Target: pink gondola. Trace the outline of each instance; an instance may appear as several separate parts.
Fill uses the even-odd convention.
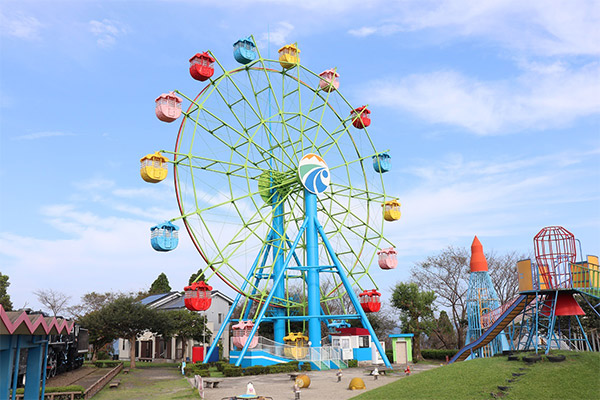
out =
[[[398,263],[397,257],[397,253],[394,248],[387,248],[378,251],[378,263],[381,269],[387,270],[396,268]]]
[[[233,334],[233,343],[237,348],[242,349],[245,345],[248,340],[251,331],[254,326],[253,322],[249,320],[245,321],[240,321],[239,323],[232,326]],[[258,335],[255,334],[250,343],[248,348],[253,348],[257,346],[258,342]]]
[[[339,74],[333,69],[328,69],[319,74],[321,78],[319,82],[319,87],[323,90],[329,92],[334,91],[339,88]]]
[[[180,116],[182,111],[181,108],[182,99],[178,97],[172,92],[166,94],[161,94],[155,101],[156,104],[155,109],[155,113],[158,119],[164,122],[172,122],[176,120]]]

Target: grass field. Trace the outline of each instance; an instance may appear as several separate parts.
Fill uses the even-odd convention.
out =
[[[112,389],[107,386],[94,397],[94,400],[151,400],[199,399],[198,391],[192,388],[186,378],[182,376],[178,369],[174,368],[153,368],[144,367],[132,370],[127,374],[120,373],[115,379],[121,382],[118,388]]]
[[[508,400],[553,400],[600,400],[600,353],[578,352],[553,352],[553,354],[564,354],[566,358],[565,362],[553,363],[544,358],[539,362],[529,366],[521,361],[508,361],[506,356],[461,362],[446,366],[405,378],[380,388],[372,390],[353,398],[357,400],[394,400],[408,399],[412,400],[431,399],[441,400],[448,399],[464,400],[469,399],[487,399],[500,398]],[[497,386],[510,386],[508,390],[502,392]],[[512,373],[524,375],[515,377]]]

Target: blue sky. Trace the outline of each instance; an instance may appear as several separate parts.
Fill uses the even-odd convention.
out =
[[[368,134],[391,150],[395,170],[386,175],[386,190],[399,195],[404,217],[385,231],[399,251],[400,266],[392,272],[375,271],[374,276],[384,293],[392,284],[407,278],[412,264],[449,246],[468,246],[477,234],[486,250],[532,252],[532,237],[544,226],[563,225],[582,242],[583,254],[600,254],[600,3],[593,1],[369,1],[179,1],[4,1],[0,5],[0,222],[0,271],[10,276],[9,292],[15,306],[39,307],[31,291],[48,287],[70,294],[74,303],[86,291],[126,291],[147,288],[160,272],[166,272],[173,288],[182,289],[191,273],[204,266],[184,234],[179,249],[163,255],[150,249],[148,227],[177,214],[171,179],[152,187],[139,179],[139,158],[160,148],[173,149],[177,127],[160,123],[153,115],[156,95],[179,87],[190,94],[196,89],[187,73],[188,58],[196,52],[211,49],[228,68],[236,68],[230,48],[237,39],[253,33],[263,54],[274,53],[283,44],[298,42],[304,66],[318,72],[336,65],[341,76],[340,89],[352,104],[370,106],[373,122]]]

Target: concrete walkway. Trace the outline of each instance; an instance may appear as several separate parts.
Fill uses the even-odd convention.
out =
[[[394,373],[382,376],[375,380],[373,376],[369,376],[366,368],[355,368],[342,370],[343,374],[342,380],[338,384],[336,374],[337,370],[317,371],[311,371],[306,373],[311,379],[310,387],[301,390],[301,400],[321,400],[325,399],[346,400],[372,389],[388,384],[397,380],[405,378],[404,370],[405,366],[394,365]],[[294,400],[293,387],[294,383],[287,373],[225,378],[206,378],[221,381],[218,388],[204,388],[205,400],[220,400],[227,397],[244,394],[246,390],[246,385],[251,381],[258,396],[267,396],[277,400]],[[362,377],[367,390],[348,390],[349,381],[355,377]],[[415,374],[435,368],[440,365],[425,364],[421,363],[411,365],[411,373]]]

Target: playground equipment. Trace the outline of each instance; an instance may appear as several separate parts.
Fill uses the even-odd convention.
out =
[[[487,261],[483,252],[483,247],[476,235],[471,245],[470,274],[469,287],[467,295],[467,312],[468,326],[465,343],[470,343],[479,337],[487,327],[486,321],[482,321],[482,316],[496,309],[500,306],[499,298],[495,290],[490,276],[488,272],[488,266]],[[504,335],[501,333],[488,344],[477,349],[473,352],[472,357],[481,357],[492,356],[504,350],[508,350],[508,343]]]
[[[307,388],[309,387],[311,382],[310,377],[304,374],[300,375],[295,379],[295,381],[296,385],[300,388]]]
[[[202,53],[197,53],[189,60],[190,64],[190,69],[189,67],[190,74],[193,78],[199,81],[205,81],[214,75],[214,59],[211,55],[206,52]]]
[[[536,353],[542,349],[547,355],[551,349],[567,349],[592,348],[579,318],[584,313],[574,297],[576,295],[588,304],[594,313],[600,316],[600,270],[598,266],[598,256],[587,256],[586,260],[577,261],[574,235],[563,227],[551,226],[542,229],[534,238],[534,243],[536,263],[526,260],[519,261],[517,267],[519,275],[519,296],[495,309],[481,315],[480,322],[482,327],[487,327],[483,333],[465,346],[449,362],[466,360],[471,355],[488,355],[479,350],[488,344],[504,331],[508,337],[509,350],[534,350]]]
[[[165,94],[161,94],[155,101],[155,114],[159,120],[170,123],[174,121],[180,117],[182,112],[181,107],[182,99],[178,97],[172,92]]]
[[[195,282],[188,286],[184,288],[185,295],[184,296],[184,303],[187,309],[194,311],[204,311],[210,308],[212,301],[211,294],[213,288],[205,283],[205,282],[201,281],[199,282]]]
[[[340,92],[337,72],[318,75],[300,64],[297,44],[282,46],[277,60],[263,58],[254,43],[254,38],[238,40],[234,46],[234,57],[242,66],[228,71],[212,52],[206,52],[214,61],[215,72],[195,98],[174,90],[187,103],[173,151],[160,150],[173,166],[176,196],[180,215],[169,222],[181,219],[194,245],[212,273],[206,281],[215,275],[237,292],[237,296],[208,353],[209,359],[229,322],[234,322],[234,342],[241,350],[230,353],[230,360],[240,366],[242,362],[263,363],[287,362],[282,346],[293,322],[301,322],[308,338],[306,360],[328,360],[339,353],[321,345],[321,325],[329,321],[359,319],[388,366],[389,362],[354,291],[376,286],[369,273],[379,249],[394,247],[383,235],[384,220],[381,207],[394,198],[386,195],[382,173],[371,167],[371,159],[383,151],[377,150],[366,129],[368,110],[363,106],[357,114]],[[266,355],[252,349],[261,323],[273,323],[275,346]],[[395,200],[392,212],[394,221],[400,217],[399,203]],[[313,363],[313,368],[325,368],[336,363],[332,361]],[[380,298],[370,297],[371,311],[380,306]],[[353,129],[354,119],[362,120],[360,133]],[[233,319],[232,313],[240,305],[240,318]],[[325,276],[328,284],[321,287],[321,276]],[[341,299],[349,295],[351,305]]]
[[[350,390],[362,390],[366,388],[366,387],[362,378],[358,377],[354,377],[350,382],[349,387]]]
[[[161,252],[171,251],[177,247],[179,239],[178,238],[178,233],[179,227],[173,224],[169,221],[167,221],[151,228],[151,244],[154,249]]]
[[[367,106],[362,106],[351,111],[351,117],[353,126],[358,129],[364,129],[369,126],[371,122],[370,115],[370,110],[365,107]]]

